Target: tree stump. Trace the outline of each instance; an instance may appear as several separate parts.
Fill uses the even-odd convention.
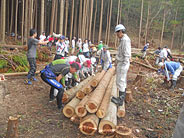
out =
[[[87,84],[92,78],[92,76],[89,76],[88,78],[83,81],[79,83],[80,84],[64,92],[62,100],[62,103],[67,103],[68,102],[73,98],[74,98],[78,90],[79,90]]]
[[[131,91],[127,91],[126,93],[126,97],[125,100],[127,103],[135,101],[134,100],[132,94],[132,92]]]
[[[77,106],[80,101],[78,98],[74,97],[68,104],[67,103],[63,109],[63,113],[66,117],[70,118],[74,115],[75,111],[75,107]]]
[[[99,118],[95,115],[94,114],[86,116],[84,119],[83,118],[80,124],[79,128],[82,133],[86,135],[94,135],[94,134],[97,130],[98,122],[99,124]]]
[[[103,70],[101,71],[103,72],[99,73],[96,74],[94,79],[92,80],[90,84],[93,88],[97,87],[97,86],[105,74],[107,72]]]
[[[140,87],[145,84],[146,80],[145,82],[145,75],[140,74],[139,73],[134,81],[133,85]]]
[[[132,130],[131,129],[124,126],[117,126],[116,129],[116,133],[122,138],[132,138]]]
[[[10,116],[8,121],[8,125],[7,129],[6,138],[18,138],[18,120],[19,118],[18,117],[14,117]]]

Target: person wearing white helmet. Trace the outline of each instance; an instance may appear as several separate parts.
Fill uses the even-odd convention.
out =
[[[119,45],[116,57],[117,62],[116,73],[116,83],[119,90],[119,96],[118,98],[114,97],[112,97],[111,101],[119,106],[122,106],[126,95],[127,79],[127,73],[130,65],[131,51],[131,41],[127,34],[124,32],[126,32],[126,28],[121,24],[120,24],[115,27],[115,32],[117,36],[120,40],[120,45]]]

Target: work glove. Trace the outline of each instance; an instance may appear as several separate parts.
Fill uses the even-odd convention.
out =
[[[109,68],[112,68],[112,63],[110,63]]]

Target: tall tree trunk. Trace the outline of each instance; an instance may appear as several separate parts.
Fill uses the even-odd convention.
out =
[[[6,21],[6,17],[5,19],[6,15],[6,0],[1,0],[1,10],[2,8],[1,13],[1,20],[2,20],[1,24],[2,22],[1,27],[1,34],[2,34],[0,39],[0,43],[3,43],[1,44],[5,43],[5,35]]]
[[[100,21],[99,30],[98,43],[101,39],[102,29],[102,23],[103,19],[102,21],[103,17],[103,0],[101,0],[101,8]]]
[[[166,14],[166,10],[164,9],[163,21],[162,26],[161,36],[160,41],[160,47],[162,45],[163,37],[164,30],[165,26],[165,20]]]
[[[149,22],[150,10],[150,2],[148,2],[148,10],[147,8],[148,12],[147,15],[147,19],[145,31],[145,43],[146,43],[148,35],[148,26]]]
[[[95,30],[96,26],[96,22],[97,10],[97,0],[96,0],[95,13],[93,27],[93,39],[92,39],[94,44],[95,41],[95,32],[96,28]]]
[[[16,5],[15,18],[15,40],[17,40],[17,20],[18,16],[17,18],[18,14],[18,0],[16,0]]]
[[[79,22],[78,29],[79,27],[78,32],[78,37],[82,37],[82,22],[83,18],[82,13],[82,9],[83,5],[82,7],[83,0],[80,0],[80,5],[79,18]]]
[[[91,7],[90,10],[90,15],[89,28],[89,35],[88,39],[92,40],[90,39],[92,39],[91,36],[91,32],[92,24],[93,10],[93,0],[91,0],[91,5],[90,3]]]
[[[184,41],[183,42],[184,32],[184,21],[182,22],[181,33],[180,45],[180,49],[181,49]]]
[[[86,19],[85,24],[85,28],[89,28],[89,16],[90,18],[89,11],[89,1],[87,1],[86,6],[86,17],[85,21]],[[90,29],[85,29],[85,39],[89,38],[88,37],[88,30]]]
[[[109,23],[109,16],[110,10],[109,12],[110,8],[110,4],[107,0],[108,7],[107,8],[107,20],[106,18],[107,22],[106,20],[106,26],[105,39],[105,44],[107,44],[108,31]],[[109,4],[108,5],[108,3],[109,3]]]
[[[82,38],[84,41],[85,35],[85,28],[86,30],[85,26],[85,23],[86,19],[85,21],[86,17],[86,5],[87,1],[84,0],[83,7],[83,14],[82,27]]]
[[[109,45],[109,39],[111,28],[111,23],[112,9],[112,0],[110,0],[110,8],[109,21],[108,33],[107,38],[107,45]]]
[[[10,11],[10,7],[9,9],[10,5],[10,0],[7,0],[7,18],[6,23],[7,21],[6,25],[7,23],[7,34],[11,33],[10,32],[9,29],[9,25]]]
[[[33,28],[33,1],[35,0],[31,0],[30,3],[30,12],[29,10],[30,14],[30,28]]]
[[[59,33],[63,35],[63,23],[64,17],[63,19],[64,15],[64,2],[65,4],[64,0],[60,0],[60,18],[59,29]]]
[[[118,7],[117,18],[116,25],[118,25],[119,16],[120,6],[120,0],[118,2]],[[115,38],[115,49],[117,46],[117,35]]]
[[[77,0],[75,4],[75,11],[74,24],[74,30],[73,28],[74,32],[73,31],[74,36],[77,36],[77,23],[78,15],[77,17],[78,13],[78,7],[79,1]]]
[[[44,30],[44,7],[45,3],[44,0],[41,0],[41,13],[40,26],[40,35]]]
[[[171,49],[173,49],[173,45],[175,36],[175,33],[176,25],[174,24],[172,35],[171,44]],[[177,18],[178,8],[177,8],[175,16],[175,22]]]
[[[140,23],[139,31],[139,35],[138,48],[140,48],[141,44],[141,34],[142,28],[142,24],[143,10],[144,0],[142,0],[141,8],[141,12]]]
[[[53,27],[54,23],[55,9],[55,4],[56,0],[52,0],[52,6],[51,17],[50,30],[50,34],[54,33],[53,32],[53,29],[54,25]]]
[[[71,16],[71,20],[70,33],[70,42],[72,40],[72,36],[73,28],[73,22],[74,18],[73,20],[74,14],[74,0],[72,0],[72,9],[71,13],[72,11]]]
[[[14,11],[14,0],[12,0],[11,3],[11,15],[10,28],[10,33],[12,33],[13,21],[14,15],[13,17]]]
[[[26,0],[25,3],[25,22],[24,27],[25,25],[24,30],[24,36],[26,44],[27,44],[28,30],[28,1]]]
[[[37,28],[38,24],[38,9],[37,11],[38,7],[38,4],[36,0],[35,5],[35,28]]]
[[[25,4],[24,0],[22,0],[22,19],[21,30],[21,34],[22,44],[23,46],[24,40],[24,2]]]
[[[66,7],[65,5],[65,36],[67,36],[67,30],[68,16],[68,7],[69,3],[68,5],[68,0],[66,0],[65,3]]]
[[[58,0],[56,0],[55,5],[55,11],[54,24],[54,32],[57,33],[58,33],[57,30],[57,23],[58,9]]]

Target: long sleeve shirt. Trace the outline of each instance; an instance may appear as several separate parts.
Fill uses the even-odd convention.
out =
[[[118,48],[118,52],[116,56],[117,62],[123,62],[124,65],[128,64],[130,61],[129,61],[131,57],[131,41],[129,37],[125,34],[124,34],[120,41],[120,44]]]
[[[111,53],[107,50],[105,53],[102,49],[101,58],[104,62],[107,62],[112,63],[110,54]]]
[[[178,62],[172,62],[174,61],[167,62],[166,60],[165,65],[165,66],[169,72],[171,72],[172,75],[174,75],[175,71],[180,67],[180,63]]]

